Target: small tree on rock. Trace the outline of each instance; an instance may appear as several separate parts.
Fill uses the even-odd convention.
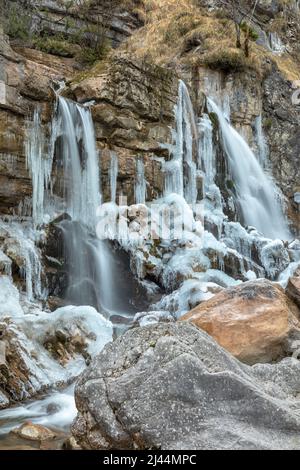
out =
[[[250,53],[250,49],[249,44],[254,35],[253,31],[249,24],[252,22],[258,3],[258,0],[242,1],[244,0],[217,0],[217,5],[224,8],[224,12],[226,16],[234,22],[235,29],[236,33],[236,47],[240,49],[242,48],[242,31],[245,35],[244,44],[244,52],[246,57],[249,57]]]

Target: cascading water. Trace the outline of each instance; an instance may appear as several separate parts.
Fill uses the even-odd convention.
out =
[[[263,234],[269,238],[287,240],[291,238],[285,217],[284,216],[280,198],[280,194],[273,181],[263,170],[255,156],[245,141],[229,123],[213,100],[208,99],[208,105],[211,111],[217,115],[219,122],[223,148],[228,159],[229,167],[236,194],[236,199],[241,211],[243,222],[247,225],[253,226]]]
[[[60,126],[55,131],[59,140],[59,157],[62,161],[64,172],[64,198],[65,210],[71,217],[73,221],[78,221],[93,229],[95,225],[95,216],[97,208],[101,202],[98,155],[95,144],[94,128],[90,112],[90,110],[62,97],[58,97],[58,113]]]
[[[96,224],[96,213],[101,201],[98,153],[96,149],[94,130],[90,110],[62,97],[58,97],[58,120],[60,124],[56,129],[58,141],[58,154],[62,161],[64,172],[64,194],[65,210],[72,220],[64,220],[60,225],[64,235],[66,258],[69,274],[69,284],[67,292],[67,299],[72,303],[83,305],[93,305],[99,310],[109,312],[114,309],[115,301],[114,288],[115,284],[112,277],[114,269],[114,263],[107,243],[96,238],[95,230]]]
[[[124,294],[124,288],[119,261],[106,240],[98,239],[96,235],[97,218],[96,214],[101,202],[99,166],[99,160],[90,109],[77,104],[60,96],[57,114],[58,125],[54,127],[56,135],[56,157],[60,159],[63,167],[63,188],[64,210],[72,220],[66,218],[60,224],[64,237],[66,259],[69,275],[69,281],[66,296],[70,303],[81,305],[91,305],[104,312],[109,316],[118,312],[127,313],[132,312],[131,297],[131,290],[128,282],[128,298]],[[118,162],[116,154],[112,154],[110,174],[111,196],[112,200],[116,201],[116,186],[118,170]]]

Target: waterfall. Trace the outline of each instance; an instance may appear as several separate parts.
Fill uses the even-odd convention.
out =
[[[144,163],[142,159],[137,159],[136,166],[136,172],[135,193],[135,203],[138,204],[145,204],[146,198],[146,187],[145,172]]]
[[[67,294],[68,300],[76,304],[95,306],[99,309],[109,310],[113,307],[111,299],[114,284],[111,278],[110,254],[106,243],[97,239],[95,234],[96,220],[96,211],[101,201],[98,153],[96,147],[93,122],[89,108],[84,107],[62,97],[58,97],[58,120],[60,124],[56,130],[57,145],[56,150],[63,166],[64,191],[63,191],[65,210],[72,220],[64,220],[60,225],[64,235],[66,263],[68,267],[69,279]],[[117,167],[115,162],[113,171],[116,172]]]
[[[73,220],[78,221],[94,229],[96,211],[101,201],[100,194],[100,184],[98,154],[96,148],[93,122],[89,108],[84,107],[62,97],[58,97],[58,112],[60,127],[57,137],[59,137],[59,156],[62,160],[64,172],[64,195],[65,211],[70,215]]]
[[[238,204],[240,208],[243,221],[246,225],[254,226],[263,234],[267,237],[275,239],[279,238],[286,240],[290,238],[289,230],[284,216],[280,198],[280,194],[274,183],[271,179],[263,170],[260,164],[247,144],[235,129],[230,125],[217,105],[210,99],[208,99],[208,106],[218,117],[221,134],[223,148],[227,156]]]
[[[102,198],[100,189],[99,158],[97,150],[93,123],[90,109],[59,96],[58,101],[57,117],[58,125],[54,126],[56,143],[54,147],[57,164],[61,164],[63,169],[63,187],[64,209],[70,217],[59,223],[64,236],[65,260],[69,276],[66,298],[71,303],[77,305],[92,305],[109,316],[116,312],[132,312],[131,300],[128,285],[127,298],[122,295],[124,289],[119,260],[106,240],[101,240],[96,237],[97,212]],[[116,201],[116,186],[118,170],[118,162],[117,155],[112,152],[111,157],[110,177],[111,195],[112,200]]]
[[[109,176],[110,174],[110,181],[111,201],[115,203],[116,203],[117,191],[117,187],[118,167],[118,158],[115,152],[111,152],[111,158]]]
[[[175,193],[185,198],[191,204],[196,202],[197,198],[197,173],[196,169],[197,147],[198,136],[195,116],[189,93],[186,86],[183,81],[179,81],[179,92],[178,101],[175,109],[176,123],[176,129],[173,133],[173,138],[174,144],[168,147],[171,153],[172,157],[170,161],[165,163],[164,169],[165,173],[165,195]]]

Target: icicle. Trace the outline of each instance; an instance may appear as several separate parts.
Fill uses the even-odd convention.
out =
[[[111,198],[111,202],[112,202],[116,203],[117,191],[117,187],[118,167],[118,158],[115,152],[111,152],[110,173],[110,184]]]
[[[43,133],[41,122],[39,109],[37,107],[34,112],[33,122],[30,122],[28,126],[28,137],[26,143],[26,165],[30,172],[32,181],[32,214],[34,223],[37,224],[43,223],[44,213],[45,188],[47,188],[51,180],[52,165],[53,159],[53,152],[45,153],[46,143]]]
[[[144,164],[142,159],[137,159],[136,166],[136,172],[135,193],[135,200],[136,204],[145,204],[146,198],[146,188],[145,171]]]
[[[278,33],[274,32],[270,32],[268,37],[269,41],[269,46],[272,52],[275,54],[281,55],[282,54],[285,52],[285,46],[282,42],[281,38],[279,37]]]
[[[198,165],[205,173],[205,186],[213,184],[216,172],[216,167],[215,154],[213,146],[213,128],[212,123],[208,115],[204,114],[200,120],[198,125],[199,133],[199,140],[198,161]]]
[[[165,178],[165,195],[175,193],[186,198],[187,202],[191,203],[195,203],[197,198],[197,170],[194,156],[194,152],[197,152],[197,127],[192,104],[187,88],[183,81],[179,81],[179,92],[178,101],[175,109],[176,129],[173,133],[173,138],[174,144],[170,146],[166,146],[170,151],[172,155],[172,159],[164,164]]]
[[[257,148],[257,153],[260,164],[263,168],[267,168],[268,164],[268,153],[269,155],[268,147],[265,136],[263,132],[262,123],[262,115],[260,114],[255,120],[255,136]]]

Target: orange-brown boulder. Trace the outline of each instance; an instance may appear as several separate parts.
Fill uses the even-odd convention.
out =
[[[298,319],[299,310],[287,297],[281,287],[267,280],[260,280],[245,283],[225,290],[216,295],[211,299],[201,304],[183,316],[181,320],[188,320],[211,335],[220,345],[230,352],[237,358],[245,363],[252,364],[259,362],[268,362],[276,360],[285,355],[285,348],[292,333],[299,329],[300,325]]]

